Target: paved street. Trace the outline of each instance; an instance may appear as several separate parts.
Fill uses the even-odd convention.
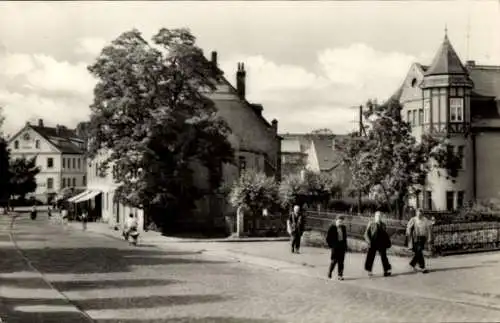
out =
[[[367,279],[352,273],[349,280],[342,282],[324,280],[323,267],[291,266],[292,272],[274,270],[237,261],[226,257],[202,254],[202,250],[215,248],[201,243],[167,243],[158,248],[146,242],[137,247],[128,246],[125,242],[99,234],[49,224],[44,215],[33,222],[23,215],[10,233],[8,229],[9,217],[2,216],[0,222],[0,315],[5,322],[274,322],[454,322],[500,321],[500,309],[493,308],[498,304],[498,264],[492,256],[473,268],[457,268],[439,271],[426,275],[400,275],[396,277]],[[489,308],[478,300],[475,305],[472,298],[468,305],[444,297],[428,298],[432,291],[432,280],[442,280],[453,286],[453,279],[466,277],[473,285],[477,285],[478,292],[488,293],[491,303]],[[247,243],[232,243],[239,253],[244,253]],[[453,263],[464,262],[459,258],[448,258]],[[292,273],[301,267],[305,272]],[[304,249],[305,254],[314,249]],[[459,286],[465,282],[456,280]],[[438,297],[442,291],[434,291]],[[310,261],[305,258],[296,261]]]

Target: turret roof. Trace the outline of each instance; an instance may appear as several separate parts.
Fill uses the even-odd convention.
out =
[[[431,65],[427,70],[425,74],[426,76],[435,75],[467,75],[468,73],[450,42],[446,34],[443,41]]]

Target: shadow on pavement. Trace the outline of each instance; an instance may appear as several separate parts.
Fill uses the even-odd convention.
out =
[[[23,255],[29,259],[34,267],[42,272],[50,274],[58,273],[56,274],[69,273],[74,274],[97,273],[106,273],[127,272],[132,271],[132,266],[143,266],[191,264],[223,264],[229,262],[223,261],[212,261],[200,259],[194,259],[169,256],[168,252],[149,250],[139,250],[92,247],[84,247],[80,248],[33,248],[22,250]],[[0,273],[16,272],[26,270],[27,267],[22,258],[16,250],[12,248],[0,248],[1,257],[0,262]],[[188,252],[184,255],[191,255]]]
[[[472,266],[461,266],[455,267],[439,268],[429,269],[429,271],[426,275],[433,274],[431,273],[444,272],[462,270],[474,269],[488,267],[487,265],[474,265]],[[409,272],[391,274],[393,277],[411,275],[423,274],[421,271],[415,272],[411,270],[407,271]],[[386,277],[381,277],[384,278]]]
[[[282,323],[286,321],[267,319],[239,318],[237,317],[181,317],[179,318],[158,319],[152,320],[138,320],[134,319],[126,320],[128,319],[112,320],[96,320],[96,322],[101,323]]]

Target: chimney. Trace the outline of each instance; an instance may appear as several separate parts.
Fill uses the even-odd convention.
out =
[[[474,67],[476,65],[474,60],[469,60],[466,62],[466,66],[469,67]]]
[[[238,66],[236,76],[237,93],[241,99],[245,99],[246,91],[246,72],[244,68],[244,63],[238,63]]]
[[[62,125],[61,127],[58,123],[56,126],[56,133],[59,137],[61,134]]]
[[[217,67],[217,53],[216,51],[212,51],[211,56],[211,61],[214,67]]]
[[[42,127],[43,129],[44,126],[43,119],[38,119],[38,127]]]
[[[276,134],[277,132],[278,134],[278,123],[277,119],[273,119],[271,122],[272,127]]]

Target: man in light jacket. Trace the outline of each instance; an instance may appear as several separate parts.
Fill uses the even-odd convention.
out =
[[[417,271],[416,266],[418,264],[423,273],[429,273],[425,265],[425,261],[423,253],[425,249],[426,242],[431,240],[431,222],[424,217],[422,213],[421,209],[417,209],[416,215],[409,220],[407,227],[406,234],[408,238],[409,246],[412,250],[414,254],[410,264],[414,271]]]

